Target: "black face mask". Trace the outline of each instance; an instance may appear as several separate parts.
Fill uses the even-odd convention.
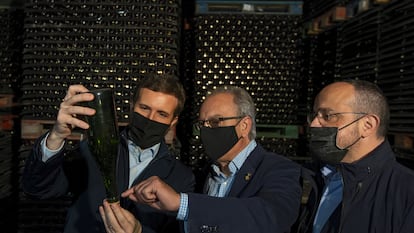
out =
[[[238,138],[235,130],[235,126],[229,126],[227,127],[219,127],[215,128],[201,127],[200,131],[200,135],[206,154],[214,161],[216,161],[226,153],[238,142],[239,138]]]
[[[167,131],[170,125],[165,124],[153,121],[133,111],[131,122],[128,126],[128,133],[129,139],[137,145],[142,149],[145,149],[151,147],[156,144],[161,142]]]
[[[352,143],[344,148],[339,148],[336,143],[337,133],[341,130],[345,128],[362,119],[361,117],[340,128],[334,127],[310,127],[310,151],[313,156],[326,164],[335,165],[339,164],[345,156],[351,146],[358,142],[362,138],[359,137]]]
[[[347,152],[347,150],[338,148],[336,144],[336,140],[338,129],[337,127],[310,127],[310,151],[313,156],[323,162],[328,164],[335,165],[339,163],[343,159]]]

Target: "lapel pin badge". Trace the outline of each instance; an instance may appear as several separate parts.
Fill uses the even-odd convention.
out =
[[[245,181],[249,181],[251,178],[252,174],[251,173],[247,173],[244,177]]]

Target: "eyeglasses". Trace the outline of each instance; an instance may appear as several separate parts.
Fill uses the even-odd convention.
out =
[[[197,121],[194,125],[194,129],[199,130],[203,127],[214,128],[215,128],[219,127],[220,123],[220,122],[235,119],[240,119],[244,117],[245,116],[234,116],[232,117],[223,117],[213,118],[206,120],[201,120]]]
[[[350,114],[362,115],[366,115],[369,113],[359,112],[345,112],[329,113],[322,111],[317,111],[319,112],[314,112],[308,115],[307,118],[308,124],[312,124],[310,123],[316,118],[314,117],[318,118],[319,122],[331,123],[335,123],[338,121],[339,117],[338,117],[339,115]]]

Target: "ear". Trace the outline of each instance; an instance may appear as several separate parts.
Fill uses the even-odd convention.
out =
[[[252,121],[251,117],[247,116],[245,117],[240,121],[239,126],[240,124],[240,128],[242,135],[242,136],[247,138],[249,133],[250,133],[252,125]]]
[[[172,121],[170,125],[170,128],[174,127],[178,122],[178,118],[180,117],[176,116],[175,116]]]
[[[371,115],[367,115],[362,119],[362,132],[361,136],[364,138],[372,135],[376,135],[378,128],[380,124],[380,119],[377,115],[373,114],[369,114]]]

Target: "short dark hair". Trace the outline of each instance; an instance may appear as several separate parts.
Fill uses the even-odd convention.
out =
[[[164,74],[155,74],[151,75],[147,75],[141,78],[134,92],[133,101],[133,105],[134,107],[140,96],[140,89],[146,88],[152,91],[156,92],[160,92],[166,94],[171,95],[177,98],[178,102],[177,106],[174,112],[174,115],[177,116],[181,113],[184,107],[185,100],[186,98],[184,89],[180,81],[176,76]]]
[[[343,81],[350,84],[354,87],[355,93],[355,98],[354,111],[359,112],[364,112],[371,113],[377,115],[380,119],[380,123],[377,134],[379,136],[385,136],[388,132],[389,125],[390,119],[390,112],[388,103],[386,97],[381,90],[375,83],[363,80],[345,80]]]

